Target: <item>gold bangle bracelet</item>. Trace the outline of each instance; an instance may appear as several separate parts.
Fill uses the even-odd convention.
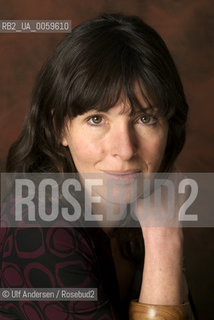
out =
[[[187,320],[191,319],[191,312],[189,302],[179,305],[156,305],[140,303],[137,302],[132,300],[129,307],[129,320]]]

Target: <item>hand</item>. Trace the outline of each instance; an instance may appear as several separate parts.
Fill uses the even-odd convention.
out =
[[[178,187],[179,183],[183,177],[180,173],[173,173],[166,176],[161,175],[157,176],[152,175],[143,177],[141,183],[142,188],[143,192],[142,196],[136,202],[136,206],[135,213],[139,221],[142,228],[147,227],[164,227],[177,228],[182,226],[179,220],[179,211],[187,196],[186,194],[182,194],[178,192]]]
[[[169,214],[168,195],[165,188],[163,191],[161,199],[157,204],[156,188],[147,198],[139,199],[136,214],[139,220],[142,229],[145,245],[145,258],[141,291],[139,302],[153,304],[162,304],[169,305],[180,304],[184,302],[184,280],[182,272],[183,252],[183,233],[177,217],[178,208],[181,201],[183,201],[183,196],[177,197],[174,207],[172,205],[170,210],[175,210]],[[145,212],[147,218],[145,221]],[[147,212],[144,210],[150,210]]]

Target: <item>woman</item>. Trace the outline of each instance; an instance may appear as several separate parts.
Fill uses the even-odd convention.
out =
[[[182,148],[185,140],[185,126],[188,108],[180,79],[172,59],[163,41],[155,31],[138,18],[119,15],[106,15],[77,26],[59,45],[51,58],[43,68],[37,81],[31,107],[28,113],[22,133],[10,149],[7,162],[7,172],[78,172],[83,183],[85,173],[102,174],[104,181],[111,179],[126,189],[122,202],[131,203],[132,199],[127,187],[138,173],[166,172],[171,171],[175,160]],[[3,237],[2,246],[1,287],[33,287],[42,288],[85,287],[98,289],[98,300],[90,302],[80,301],[29,301],[10,301],[2,303],[1,318],[18,319],[191,319],[182,272],[182,233],[180,228],[147,228],[140,224],[140,228],[129,230],[104,225],[94,228],[58,228],[8,229]],[[93,214],[103,212],[109,199],[106,198],[106,191],[97,187],[96,192],[101,196],[101,203],[92,205]],[[5,253],[8,239],[12,239],[9,256]],[[112,201],[113,210],[117,215],[118,203]],[[117,187],[112,194],[117,195]],[[138,300],[130,302],[134,297]]]

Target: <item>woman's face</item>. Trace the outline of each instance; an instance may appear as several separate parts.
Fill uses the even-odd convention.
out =
[[[159,119],[153,110],[152,113],[146,114],[142,111],[137,113],[133,116],[129,115],[131,110],[130,105],[125,103],[121,100],[113,107],[105,112],[99,112],[95,110],[91,110],[83,114],[76,117],[67,123],[64,136],[62,142],[63,146],[68,146],[72,155],[77,171],[82,174],[88,173],[92,173],[96,174],[96,178],[101,176],[105,181],[109,180],[113,181],[114,185],[119,185],[127,189],[130,184],[139,176],[139,173],[150,173],[158,171],[163,157],[166,145],[168,129],[167,121],[159,116]],[[146,108],[146,102],[141,98],[141,104]],[[117,195],[118,189],[114,189]],[[102,196],[106,192],[102,191]]]

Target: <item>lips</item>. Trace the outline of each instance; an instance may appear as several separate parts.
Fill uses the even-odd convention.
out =
[[[140,175],[141,171],[139,170],[129,170],[125,171],[103,171],[106,176],[110,179],[115,180],[119,181],[117,182],[129,183],[135,179]]]

